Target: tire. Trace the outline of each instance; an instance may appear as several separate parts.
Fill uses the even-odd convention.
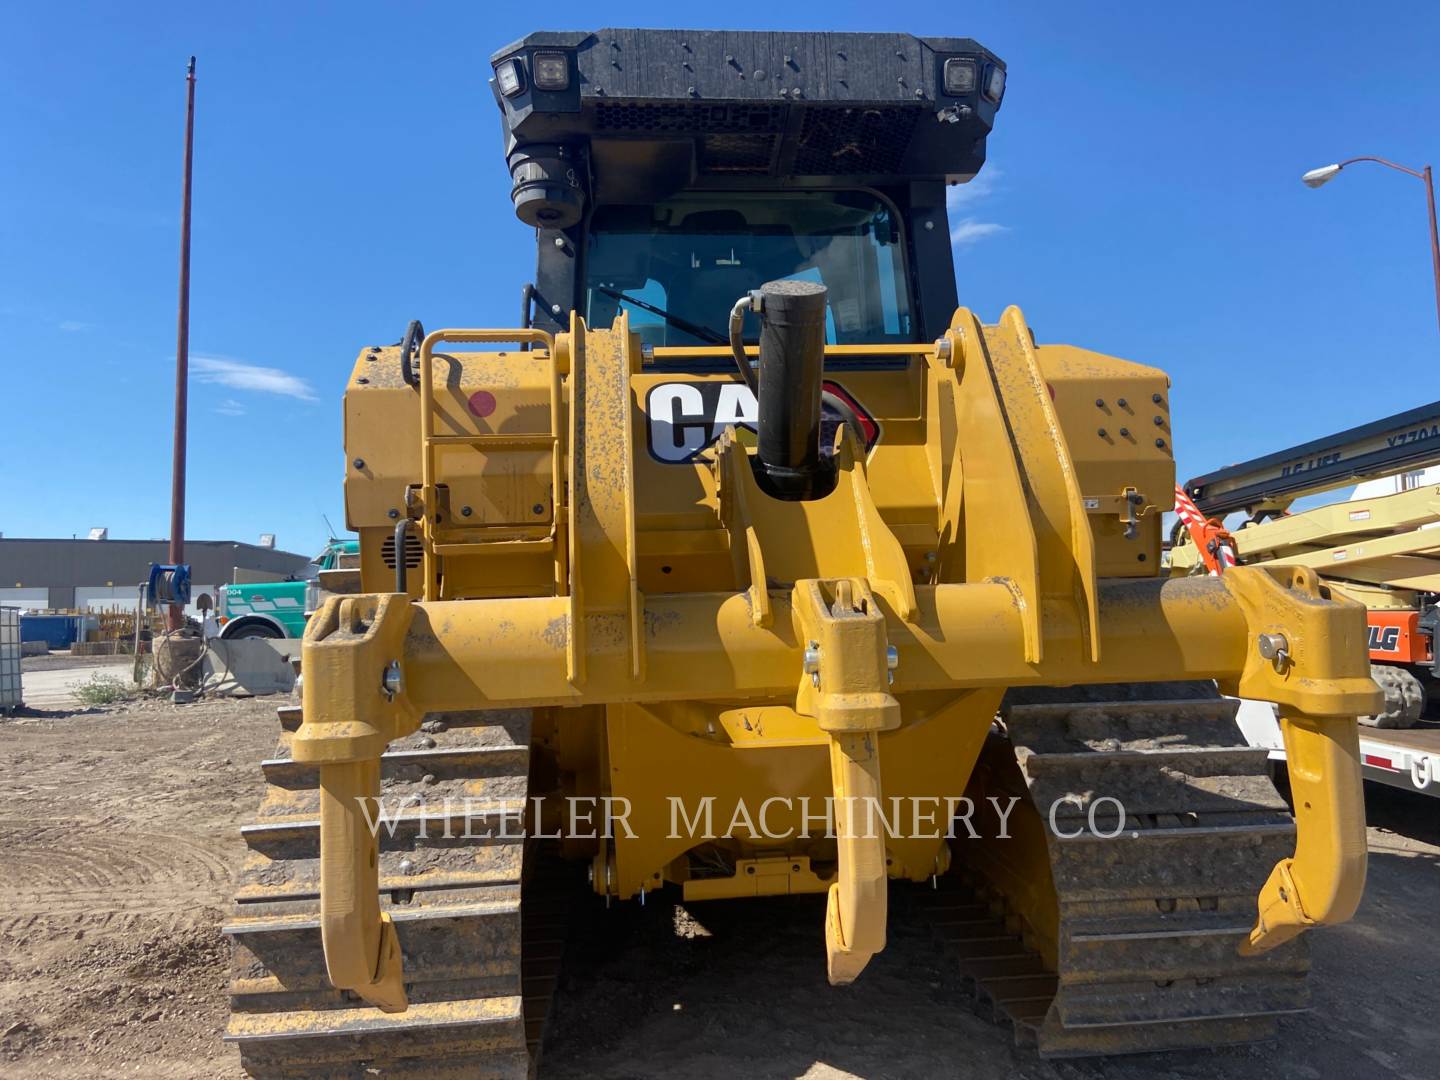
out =
[[[1374,716],[1362,716],[1357,719],[1363,725],[1381,728],[1408,728],[1414,725],[1424,712],[1426,701],[1425,687],[1415,675],[1405,668],[1386,664],[1371,664],[1371,676],[1385,694],[1385,706],[1382,712]]]
[[[284,637],[285,635],[269,624],[257,621],[251,621],[241,626],[231,633],[223,634],[222,638],[227,640],[250,639],[279,639]]]

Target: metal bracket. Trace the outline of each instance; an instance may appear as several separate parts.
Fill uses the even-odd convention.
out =
[[[1243,671],[1225,690],[1278,704],[1295,811],[1297,834],[1295,855],[1277,863],[1259,895],[1257,924],[1239,951],[1249,956],[1276,947],[1310,927],[1342,922],[1352,917],[1362,895],[1366,869],[1365,815],[1356,715],[1379,711],[1381,694],[1369,675],[1364,607],[1350,600],[1323,597],[1317,575],[1308,568],[1231,567],[1221,578],[1244,613],[1253,647],[1247,650]]]
[[[878,733],[899,727],[901,707],[888,690],[894,668],[883,616],[864,579],[810,580],[796,583],[792,597],[797,636],[809,643],[797,697],[797,711],[815,717],[820,728],[830,734],[829,748],[839,863],[836,882],[829,887],[826,918],[827,971],[831,984],[851,983],[885,944],[888,882],[884,836],[872,826],[881,794]]]
[[[308,621],[303,646],[303,720],[290,745],[294,760],[319,766],[321,801],[321,933],[328,976],[337,989],[350,990],[384,1011],[402,1011],[407,1007],[400,950],[392,921],[379,908],[378,841],[366,812],[380,794],[380,756],[389,742],[417,729],[419,716],[408,700],[401,661],[413,611],[407,595],[388,594],[330,598]]]

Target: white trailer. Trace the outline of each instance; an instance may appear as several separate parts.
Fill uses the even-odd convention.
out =
[[[1361,726],[1359,739],[1364,779],[1440,798],[1440,722],[1421,720],[1413,727],[1401,729]],[[1284,762],[1286,757],[1276,708],[1272,703],[1240,699],[1237,721],[1250,745],[1267,749],[1271,761]]]

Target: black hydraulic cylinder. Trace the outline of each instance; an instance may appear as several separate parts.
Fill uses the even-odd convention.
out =
[[[758,383],[758,472],[762,483],[775,497],[801,501],[823,494],[829,487],[834,463],[821,458],[820,445],[827,289],[823,284],[806,281],[785,280],[766,283],[759,291],[761,324]]]

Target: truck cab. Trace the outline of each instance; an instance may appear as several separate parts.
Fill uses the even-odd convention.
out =
[[[306,568],[303,578],[273,582],[229,584],[218,589],[218,605],[219,637],[223,639],[258,638],[298,638],[302,636],[308,615],[319,605],[321,597],[320,576],[322,572],[341,569],[359,557],[359,540],[332,538]]]

